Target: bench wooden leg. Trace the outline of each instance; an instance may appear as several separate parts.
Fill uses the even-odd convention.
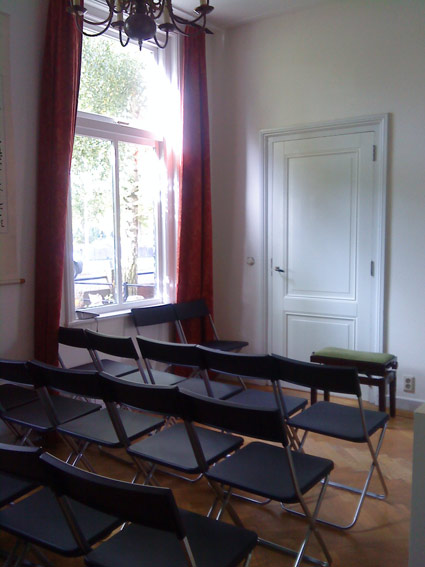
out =
[[[386,403],[385,399],[386,387],[386,381],[384,378],[380,383],[378,387],[379,391],[379,410],[383,412],[387,411],[386,410]]]
[[[396,414],[396,372],[392,372],[392,377],[390,377],[389,389],[390,407],[390,416],[395,418]]]

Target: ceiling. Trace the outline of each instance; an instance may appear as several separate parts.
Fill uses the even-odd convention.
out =
[[[311,7],[328,2],[330,0],[210,0],[211,5],[214,6],[214,10],[208,17],[208,21],[211,26],[215,26],[219,28],[227,28],[232,27],[255,20],[260,19]],[[196,0],[174,0],[172,5],[191,15],[193,10],[200,2]]]

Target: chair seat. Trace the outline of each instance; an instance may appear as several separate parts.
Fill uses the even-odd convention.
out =
[[[314,404],[299,414],[288,420],[291,426],[349,441],[362,443],[366,441],[362,426],[360,414],[358,407],[343,406],[343,405],[330,402],[319,402]],[[385,425],[390,417],[384,412],[369,410],[364,410],[367,431],[370,436]]]
[[[0,508],[20,497],[33,489],[37,486],[35,483],[30,482],[16,478],[6,473],[0,472]]]
[[[18,407],[3,413],[2,418],[8,421],[29,427],[42,432],[53,431],[55,428],[51,423],[41,403],[38,399],[37,401]],[[64,423],[95,411],[100,410],[101,406],[97,404],[78,400],[62,396],[52,396],[51,398],[59,423]]]
[[[185,381],[187,379],[183,376],[179,376],[175,374],[169,372],[158,370],[151,370],[156,385],[163,385],[170,386],[178,384]]]
[[[7,410],[23,405],[38,399],[36,393],[32,390],[22,387],[11,384],[4,384],[0,386],[0,406],[5,410]]]
[[[107,410],[104,409],[90,414],[76,420],[71,421],[64,425],[58,427],[57,430],[61,433],[110,447],[120,447],[121,443],[118,438]],[[159,428],[163,425],[165,420],[154,415],[120,409],[118,411],[128,438],[132,440],[147,434]]]
[[[101,364],[104,372],[116,377],[121,377],[135,372],[137,369],[134,365],[126,364],[125,363],[109,359],[101,359]],[[75,366],[72,367],[72,370],[96,371],[97,369],[94,363],[91,362]]]
[[[167,429],[162,430],[155,435],[135,443],[128,448],[128,453],[148,461],[173,468],[180,471],[193,474],[199,473],[200,469],[195,457],[184,423],[179,423]],[[222,433],[208,429],[197,427],[196,430],[208,465],[227,455],[242,445],[244,439],[233,435]]]
[[[81,549],[76,543],[68,525],[53,493],[48,489],[43,489],[18,502],[13,506],[0,510],[0,528],[7,532],[66,556],[74,556],[81,555]],[[85,536],[89,543],[93,543],[106,536],[121,524],[118,519],[71,500],[73,512],[76,516]]]
[[[87,555],[86,564],[93,567],[133,567],[137,565],[144,565],[154,567],[188,567],[182,548],[174,534],[132,524]],[[194,557],[196,565],[200,567],[237,567],[256,545],[257,537],[255,533],[229,524],[207,518],[181,509],[180,512]]]
[[[250,407],[275,408],[277,407],[276,400],[274,393],[256,389],[254,388],[250,388],[232,396],[231,401],[234,403]],[[291,415],[303,409],[307,404],[307,399],[288,395],[283,395],[284,401],[285,402],[287,415]]]
[[[218,382],[216,381],[210,381],[212,393],[214,398],[224,400],[244,390],[241,386]],[[199,378],[189,378],[177,385],[181,391],[207,396],[208,394],[203,379]]]
[[[218,463],[205,474],[208,479],[260,496],[280,502],[291,503],[298,501],[293,485],[286,452],[282,447],[259,442],[252,442],[229,457]],[[300,489],[303,494],[313,487],[333,469],[333,462],[327,459],[299,452],[291,452]]]
[[[126,364],[122,362],[117,361],[108,359],[102,359],[101,362],[103,371],[111,375],[118,377],[122,377],[128,374],[134,373],[137,369],[134,365]]]
[[[221,340],[213,340],[202,343],[202,346],[218,350],[227,351],[225,352],[234,351],[238,351],[247,346],[249,343],[245,341]]]

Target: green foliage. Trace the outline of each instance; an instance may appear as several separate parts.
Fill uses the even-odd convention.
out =
[[[85,39],[83,48],[81,82],[79,96],[79,110],[107,116],[122,121],[140,120],[147,111],[147,62],[140,52],[133,53],[129,47],[122,48],[118,42],[103,37],[99,38]]]

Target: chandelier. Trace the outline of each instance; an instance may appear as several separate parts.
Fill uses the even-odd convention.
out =
[[[206,17],[213,9],[208,0],[200,0],[200,5],[194,9],[194,18],[187,19],[174,13],[172,0],[98,0],[104,5],[105,17],[100,20],[94,20],[86,16],[87,11],[83,4],[82,0],[70,0],[70,4],[67,10],[75,16],[75,20],[78,30],[86,36],[93,37],[103,34],[111,27],[118,31],[121,45],[125,47],[131,40],[137,40],[141,50],[143,41],[153,39],[159,48],[163,48],[167,45],[170,32],[176,32],[187,35],[184,28],[188,25],[202,32],[212,33],[206,26]],[[163,44],[158,40],[157,35],[158,29],[166,35]],[[94,30],[91,32],[84,28],[84,24],[88,24],[88,28]]]

